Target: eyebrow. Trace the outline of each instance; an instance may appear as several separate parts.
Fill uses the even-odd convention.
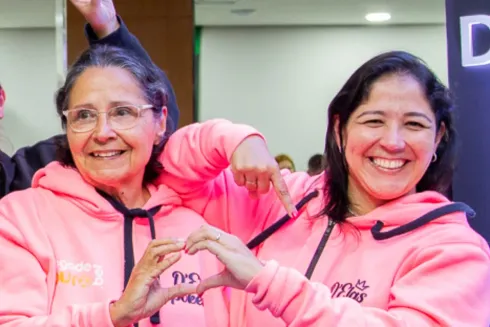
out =
[[[404,115],[404,116],[411,117],[420,117],[425,119],[430,123],[434,122],[426,115],[422,113],[416,112],[410,112],[405,114]],[[378,115],[385,116],[385,112],[378,110],[374,110],[370,111],[366,111],[358,115],[357,118],[360,118],[366,115]]]
[[[73,107],[73,109],[78,109],[82,108],[89,109],[96,109],[94,105],[90,103],[82,103],[84,104],[79,104]],[[133,104],[131,102],[127,101],[112,101],[114,102],[110,102],[110,107],[115,107],[120,106]]]
[[[95,109],[95,108],[92,104],[88,103],[83,103],[85,104],[80,104],[73,106],[72,110],[73,109]]]

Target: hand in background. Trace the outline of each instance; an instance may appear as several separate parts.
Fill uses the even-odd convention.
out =
[[[99,38],[104,38],[118,29],[120,25],[119,25],[114,4],[112,0],[70,0],[71,2],[85,18]]]

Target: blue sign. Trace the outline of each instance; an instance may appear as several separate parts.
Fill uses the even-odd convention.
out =
[[[490,0],[446,0],[446,15],[449,79],[449,83],[456,100],[456,126],[460,141],[458,163],[453,183],[453,200],[466,202],[476,211],[477,216],[469,221],[472,227],[490,242]]]

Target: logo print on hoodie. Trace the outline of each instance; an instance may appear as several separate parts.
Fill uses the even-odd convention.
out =
[[[68,284],[76,287],[80,287],[84,288],[92,286],[101,286],[104,284],[103,273],[103,269],[101,265],[94,264],[88,263],[82,261],[77,263],[73,263],[65,260],[60,260],[56,262],[58,267],[57,278],[58,283]]]
[[[179,271],[175,271],[171,274],[174,280],[174,285],[185,283],[190,284],[196,284],[200,283],[201,279],[200,275],[196,272],[192,272],[188,274],[185,274]],[[176,302],[181,302],[198,305],[202,306],[203,304],[202,298],[192,294],[190,294],[185,296],[176,298],[171,300],[172,305]]]
[[[359,278],[355,284],[349,282],[345,283],[335,282],[331,288],[332,297],[337,298],[342,297],[346,297],[351,298],[355,300],[360,303],[362,303],[368,294],[363,292],[370,287],[366,283],[366,281],[361,281]]]

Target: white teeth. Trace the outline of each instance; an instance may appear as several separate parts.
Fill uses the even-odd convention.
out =
[[[121,151],[115,151],[111,152],[95,153],[92,154],[96,157],[110,157],[115,156],[121,154]]]
[[[386,169],[397,169],[402,167],[405,163],[405,161],[403,160],[390,160],[377,158],[373,158],[373,160],[372,160],[375,165]]]

